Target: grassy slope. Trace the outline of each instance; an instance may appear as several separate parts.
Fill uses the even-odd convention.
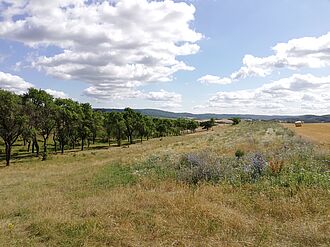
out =
[[[313,187],[290,188],[272,187],[262,187],[255,184],[245,184],[237,187],[227,184],[216,185],[204,184],[194,187],[181,183],[170,177],[162,179],[128,172],[133,166],[151,155],[156,156],[168,155],[175,158],[177,154],[207,149],[225,156],[233,156],[236,149],[241,148],[247,152],[259,150],[270,153],[284,143],[281,126],[265,123],[251,125],[243,124],[236,127],[218,127],[213,131],[180,137],[173,137],[158,139],[124,148],[112,148],[108,150],[90,151],[53,156],[49,161],[24,160],[18,161],[8,168],[0,169],[1,176],[0,185],[0,246],[326,246],[330,243],[329,230],[329,207],[330,202],[329,188]],[[277,134],[266,131],[270,128],[275,129]]]

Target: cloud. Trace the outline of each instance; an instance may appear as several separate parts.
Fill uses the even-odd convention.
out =
[[[0,23],[0,35],[4,38],[21,42],[33,48],[54,46],[62,50],[55,55],[41,56],[36,57],[32,63],[32,67],[58,78],[68,80],[77,80],[86,82],[91,85],[83,93],[98,99],[115,98],[135,97],[137,89],[147,83],[171,81],[175,72],[185,70],[189,71],[195,69],[179,60],[177,56],[185,56],[194,54],[199,51],[199,46],[196,44],[203,36],[190,27],[190,23],[194,20],[195,7],[184,2],[136,0],[100,1],[68,0],[54,0],[50,1],[34,0],[19,0],[3,6],[0,12],[3,19]]]
[[[46,89],[45,91],[49,94],[56,98],[69,98],[69,96],[65,93],[61,91],[51,90],[53,89]]]
[[[97,98],[100,102],[109,100],[109,98],[114,99],[122,100],[123,99],[134,99],[138,98],[153,102],[157,106],[163,108],[176,108],[181,107],[182,99],[182,95],[174,92],[169,92],[162,89],[160,91],[144,92],[132,88],[128,90],[124,87],[120,89],[118,88],[113,92],[109,93],[109,89],[102,90],[97,92],[98,89],[91,87],[87,89],[86,88],[85,93],[87,96]]]
[[[256,57],[252,55],[245,55],[243,59],[243,65],[239,70],[234,72],[229,77],[224,79],[228,82],[243,79],[249,77],[264,77],[269,75],[276,69],[284,68],[294,70],[305,68],[318,69],[330,66],[330,32],[320,37],[305,37],[291,40],[286,43],[279,43],[272,48],[274,55],[263,57]]]
[[[173,92],[169,92],[162,89],[163,90],[161,90],[157,92],[150,92],[145,95],[145,97],[147,100],[154,101],[167,102],[165,101],[180,102],[182,101],[182,97],[180,94]]]
[[[229,78],[221,78],[217,76],[211,75],[206,75],[202,77],[197,80],[203,84],[220,84],[222,85],[229,84],[233,81]]]
[[[10,74],[11,73],[5,73],[0,71],[0,88],[3,89],[11,91],[18,94],[22,94],[26,92],[28,88],[33,87],[33,84],[30,83],[25,81],[25,80],[18,76]]]
[[[177,108],[181,107],[182,97],[182,95],[174,92],[169,92],[162,89],[163,90],[161,90],[157,92],[150,92],[143,95],[143,98],[154,102],[160,106],[162,108]]]
[[[8,90],[17,94],[22,94],[26,93],[29,88],[34,87],[36,87],[31,83],[27,82],[22,78],[16,75],[13,75],[9,73],[5,73],[0,71],[0,89]],[[56,98],[68,98],[69,96],[63,92],[50,89],[46,89],[45,91]]]
[[[330,76],[324,77],[317,77],[310,74],[303,75],[299,74],[295,74],[290,77],[281,79],[280,80],[265,84],[256,89],[250,90],[242,90],[227,92],[219,92],[210,98],[204,107],[222,113],[245,113],[268,114],[307,114],[311,113],[316,114],[328,114],[330,109]],[[203,109],[203,106],[200,105],[195,107],[196,110]]]

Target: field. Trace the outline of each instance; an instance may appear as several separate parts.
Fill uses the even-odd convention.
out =
[[[304,138],[306,138],[329,149],[330,149],[330,123],[314,123],[310,124],[304,124],[303,127],[296,128],[293,124],[285,124],[284,126],[294,131],[300,136]]]
[[[242,123],[237,126],[220,126],[211,131],[181,136],[154,139],[127,147],[113,147],[105,149],[51,155],[49,160],[42,162],[34,158],[15,159],[10,167],[1,167],[0,192],[0,246],[330,246],[330,180],[329,171],[330,149],[319,150],[316,145],[298,137],[291,131],[276,123],[261,123]],[[201,171],[185,164],[195,160],[201,167]],[[260,166],[268,166],[263,170],[252,170]],[[307,130],[306,124],[301,130]]]

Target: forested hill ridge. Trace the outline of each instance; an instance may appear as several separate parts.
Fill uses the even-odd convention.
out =
[[[279,120],[289,122],[293,122],[299,120],[303,121],[307,123],[330,122],[330,114],[321,116],[315,115],[288,116],[286,115],[264,115],[242,114],[214,114],[210,113],[200,114],[187,113],[185,112],[181,113],[177,113],[173,112],[154,109],[133,109],[136,111],[148,116],[163,118],[190,118],[199,120],[206,119],[214,118],[219,119],[226,118],[239,117],[243,119],[264,120]],[[95,110],[105,111],[107,112],[116,111],[120,112],[124,109],[119,109],[95,108]]]

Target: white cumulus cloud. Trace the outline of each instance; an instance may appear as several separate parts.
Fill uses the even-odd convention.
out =
[[[69,96],[65,93],[62,91],[58,91],[50,89],[46,89],[45,91],[49,94],[56,98],[69,98]]]
[[[275,69],[285,68],[293,70],[304,68],[316,69],[330,67],[330,32],[320,37],[306,37],[289,40],[288,42],[276,44],[272,49],[275,53],[273,55],[265,57],[258,57],[251,55],[245,55],[243,59],[243,66],[238,70],[232,73],[229,77],[222,79],[229,83],[233,81],[243,79],[249,77],[264,77],[270,75]]]
[[[256,89],[242,90],[227,92],[219,92],[210,98],[204,108],[219,112],[220,113],[246,113],[269,114],[328,114],[330,109],[330,76],[319,77],[309,74],[303,75],[299,74],[295,74],[290,77],[281,79],[276,81],[265,84]],[[194,109],[202,109],[201,104]]]
[[[211,75],[206,75],[198,79],[199,82],[203,84],[218,84],[222,85],[229,84],[233,81],[231,79],[226,77],[227,78],[221,78],[217,76]]]
[[[33,84],[30,83],[25,81],[24,79],[18,76],[10,74],[11,73],[5,73],[0,71],[0,88],[3,89],[10,91],[11,91],[18,94],[22,94],[26,92],[28,88],[33,87]]]
[[[0,36],[4,38],[17,41],[34,48],[54,46],[62,50],[55,55],[41,56],[35,57],[32,66],[41,71],[58,78],[68,80],[78,80],[86,82],[91,86],[84,91],[86,95],[101,99],[127,97],[135,97],[139,94],[137,88],[147,83],[169,81],[173,79],[174,73],[181,70],[193,70],[194,68],[179,60],[177,56],[184,56],[197,53],[199,49],[197,42],[203,37],[189,25],[194,19],[195,9],[193,5],[184,2],[136,0],[100,1],[68,0],[54,0],[50,1],[36,0],[18,0],[11,3],[3,4],[0,10],[2,21],[0,21]],[[0,0],[3,3],[8,1]]]
[[[22,78],[19,76],[8,73],[2,72],[0,70],[0,89],[8,90],[17,94],[22,94],[26,93],[29,88],[34,87],[36,86],[31,83],[27,82]],[[56,98],[68,98],[69,96],[65,93],[61,91],[57,91],[52,89],[46,89],[45,91]]]

